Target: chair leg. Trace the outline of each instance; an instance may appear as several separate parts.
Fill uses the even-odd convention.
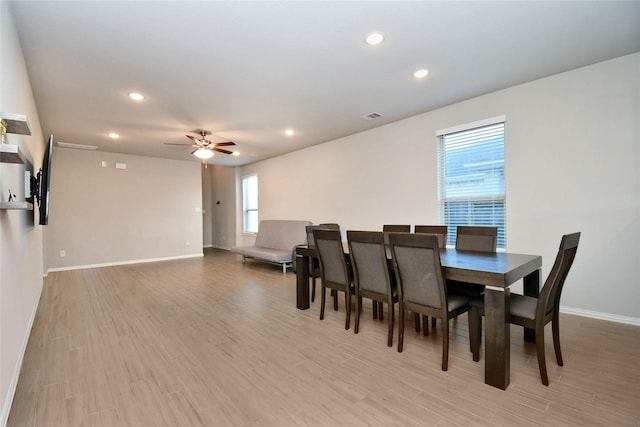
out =
[[[420,314],[418,313],[414,313],[414,319],[415,327],[415,331],[419,333],[420,331]]]
[[[378,306],[376,301],[372,299],[373,317],[374,320],[378,318]]]
[[[323,320],[324,318],[325,305],[326,295],[326,289],[324,285],[321,285],[321,303],[320,320]]]
[[[403,348],[404,328],[404,323],[405,315],[404,308],[402,304],[403,303],[399,303],[399,327],[398,348],[398,352],[402,352]]]
[[[468,312],[469,335],[470,337],[470,347],[473,357],[473,361],[478,363],[479,359],[479,353],[481,337],[482,325],[482,316],[481,316],[478,308],[472,306],[471,311]]]
[[[433,317],[432,318],[431,325],[433,329],[434,327],[435,329],[436,325],[437,318]]]
[[[448,368],[448,364],[449,344],[449,319],[443,317],[442,322],[443,348],[442,351],[442,370],[447,372]]]
[[[338,295],[336,290],[332,290],[331,293],[332,297],[333,295],[334,305],[334,311],[337,311],[338,309]]]
[[[351,294],[347,284],[347,288],[345,292],[345,303],[346,317],[345,330],[349,330],[350,326],[351,306],[351,299],[350,301]]]
[[[559,366],[563,366],[563,360],[561,352],[560,342],[559,329],[559,318],[557,314],[555,315],[552,321],[552,328],[554,347],[557,362]]]
[[[429,316],[423,315],[422,316],[422,320],[423,336],[427,336],[429,335],[429,331],[428,324]],[[434,319],[436,318],[432,318],[432,320]]]
[[[355,320],[354,333],[358,335],[359,329],[359,324],[361,311],[362,305],[362,297],[357,296],[356,301],[356,316]]]
[[[375,302],[373,303],[378,305],[378,320],[382,321],[384,316],[383,315],[384,311],[384,307],[382,302]]]
[[[316,286],[316,278],[314,275],[312,278],[312,289],[311,302],[315,302]]]
[[[393,343],[393,338],[394,316],[394,307],[393,302],[391,299],[388,303],[389,314],[388,329],[388,341],[387,343],[388,347],[392,347]]]
[[[549,382],[547,373],[545,357],[544,340],[544,326],[536,328],[535,332],[536,338],[536,347],[538,362],[542,383],[547,386],[549,385]]]

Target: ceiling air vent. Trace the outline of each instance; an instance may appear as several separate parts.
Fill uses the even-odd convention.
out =
[[[382,117],[382,114],[376,112],[372,112],[361,117],[365,120],[374,120],[379,118]]]

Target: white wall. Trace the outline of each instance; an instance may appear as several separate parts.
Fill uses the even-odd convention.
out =
[[[203,240],[202,221],[202,185],[200,163],[55,147],[52,163],[51,198],[48,229],[47,258],[49,269],[63,269],[73,267],[118,263],[202,255]],[[114,168],[116,162],[126,164],[126,170]],[[60,251],[66,251],[66,257],[60,257]],[[103,160],[108,167],[102,167]]]
[[[575,263],[566,283],[562,303],[564,307],[578,309],[582,313],[640,322],[640,253],[637,249],[640,237],[640,54],[634,54],[493,93],[361,133],[243,167],[238,175],[258,173],[260,219],[303,219],[318,222],[339,222],[343,229],[380,229],[384,223],[439,224],[437,200],[436,130],[506,114],[507,249],[511,252],[539,254],[543,255],[543,278],[547,274],[553,262],[562,234],[581,230],[582,238]],[[251,237],[237,233],[238,244],[250,244]],[[240,210],[235,218],[242,223]]]
[[[2,407],[0,426],[6,422],[18,376],[21,362],[42,287],[43,279],[43,228],[34,224],[34,211],[0,210],[0,403]],[[18,145],[25,156],[38,169],[41,164],[44,147],[44,142],[24,59],[7,1],[0,1],[0,112],[27,115],[31,136],[8,134],[6,143]],[[24,166],[1,163],[0,168],[0,197],[5,201],[10,187],[19,198],[24,198]]]

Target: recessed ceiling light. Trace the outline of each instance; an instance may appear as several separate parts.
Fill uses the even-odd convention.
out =
[[[111,132],[113,133],[109,133],[108,136],[113,139],[117,139],[119,138],[119,134],[115,133]]]
[[[293,129],[288,129],[284,131],[287,136],[291,136],[295,134],[293,133],[295,133]]]
[[[144,97],[142,94],[134,92],[130,93],[129,92],[129,97],[134,100],[136,101],[140,101],[144,99]]]
[[[238,151],[234,151],[232,154],[232,155],[237,156],[241,155],[240,154],[240,152]]]
[[[374,46],[379,44],[383,42],[384,38],[383,34],[376,32],[372,33],[370,33],[366,38],[365,40],[368,45],[370,45]]]
[[[413,74],[414,77],[420,79],[427,77],[429,73],[429,70],[425,69],[420,69],[416,71]]]

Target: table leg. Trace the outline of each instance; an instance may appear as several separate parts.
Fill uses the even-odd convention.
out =
[[[523,278],[523,285],[524,295],[533,297],[537,298],[539,296],[540,282],[540,269],[538,269]],[[524,328],[524,341],[535,343],[535,329]]]
[[[310,259],[309,257],[297,254],[296,257],[296,288],[297,308],[301,310],[305,310],[310,308],[309,287],[309,269]]]
[[[504,390],[508,387],[510,380],[510,331],[509,316],[510,290],[507,288],[499,288],[488,286],[485,289],[484,305],[485,315],[485,383]]]

